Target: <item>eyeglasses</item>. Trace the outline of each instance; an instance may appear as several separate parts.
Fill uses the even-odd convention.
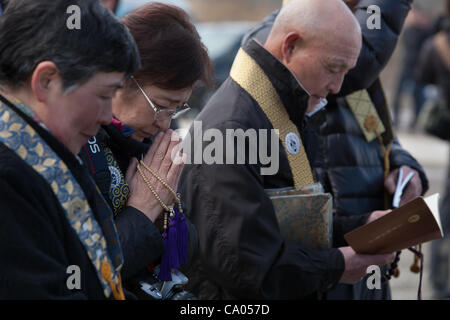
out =
[[[151,107],[155,113],[155,120],[157,121],[161,121],[171,119],[175,119],[178,117],[191,109],[189,105],[186,103],[184,103],[174,109],[170,109],[163,107],[157,107],[150,99],[143,89],[139,84],[136,79],[132,76],[131,77],[134,81],[140,90]]]

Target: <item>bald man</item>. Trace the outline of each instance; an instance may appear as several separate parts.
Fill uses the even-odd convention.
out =
[[[345,73],[355,66],[361,47],[361,30],[351,11],[339,0],[293,0],[280,13],[265,46],[251,39],[239,52],[229,77],[213,96],[197,118],[197,129],[193,126],[190,131],[191,146],[200,145],[205,153],[211,148],[206,141],[198,141],[198,125],[204,132],[212,128],[216,140],[229,134],[231,130],[245,132],[258,130],[260,139],[256,144],[247,137],[244,148],[238,141],[227,145],[220,161],[199,163],[187,149],[188,161],[182,174],[179,188],[182,198],[189,210],[191,219],[198,229],[200,242],[200,256],[188,274],[190,278],[189,287],[200,299],[292,299],[315,298],[338,282],[353,283],[361,279],[369,265],[382,265],[393,259],[393,255],[358,255],[349,247],[319,251],[286,239],[280,233],[274,208],[265,190],[290,187],[297,181],[310,181],[309,165],[301,155],[304,151],[297,133],[301,133],[304,114],[313,112],[329,93],[338,93]],[[340,237],[348,231],[384,213],[374,212],[369,216],[334,221],[335,237]],[[270,172],[267,161],[255,157],[262,154],[275,156],[277,170]],[[283,123],[272,124],[268,116],[272,111],[285,116]],[[289,124],[293,130],[285,136],[279,136],[272,131]],[[292,165],[306,175],[299,178],[292,169]],[[304,19],[294,19],[300,13]],[[216,156],[223,150],[217,148]]]
[[[409,183],[402,196],[401,204],[425,193],[428,189],[428,180],[422,167],[400,144],[392,128],[389,108],[378,76],[388,61],[394,49],[401,31],[405,18],[409,11],[412,0],[387,1],[381,0],[344,0],[358,20],[362,30],[363,44],[356,67],[346,74],[342,87],[338,95],[329,95],[326,108],[305,119],[302,137],[314,175],[324,185],[325,190],[333,194],[334,216],[358,215],[385,208],[390,204],[386,195],[393,195],[399,168],[402,167],[404,175],[411,171],[415,172],[413,180]],[[345,96],[353,93],[360,95],[362,89],[366,91],[373,105],[374,112],[379,116],[379,121],[383,123],[384,129],[378,128],[385,150],[390,150],[387,159],[376,135],[366,136],[367,129],[361,125]],[[380,290],[368,290],[366,282],[366,278],[355,285],[339,284],[327,293],[326,299],[354,299],[358,300],[387,299],[391,298],[388,281],[383,283]],[[266,41],[279,10],[277,10],[248,32],[243,39],[244,44],[251,38],[255,38],[262,43]],[[371,30],[367,28],[367,20],[369,16],[366,9],[371,5],[379,6],[382,15],[380,19],[381,30]],[[366,111],[358,107],[359,113],[364,115]],[[337,247],[346,243],[335,243]],[[290,1],[285,0],[284,5]]]
[[[304,89],[310,96],[311,108],[316,105],[330,93],[338,93],[341,87],[345,73],[355,66],[361,49],[361,32],[359,24],[350,11],[341,1],[295,1],[286,5],[276,20],[264,47],[286,66],[296,77]],[[340,11],[344,12],[343,17],[336,14]]]

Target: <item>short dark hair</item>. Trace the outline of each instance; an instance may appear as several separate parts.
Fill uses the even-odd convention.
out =
[[[9,0],[8,8],[0,18],[0,85],[6,85],[14,89],[26,84],[37,65],[43,61],[51,61],[55,63],[62,78],[64,90],[74,86],[83,84],[98,72],[123,72],[128,77],[140,67],[140,60],[135,42],[126,27],[122,24],[105,8],[96,0]],[[66,10],[72,5],[77,5],[80,9],[81,29],[69,29],[66,22],[70,16]]]
[[[199,35],[186,12],[178,7],[156,2],[152,2],[143,5],[124,16],[121,20],[129,29],[137,44],[141,59],[141,68],[136,72],[135,77],[143,85],[151,84],[164,89],[174,90],[183,89],[193,85],[199,80],[209,85],[213,80],[211,64],[206,48],[200,39]],[[128,81],[127,88],[137,89],[133,81]]]

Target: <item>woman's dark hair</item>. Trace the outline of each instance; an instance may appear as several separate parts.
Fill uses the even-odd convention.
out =
[[[121,20],[129,29],[137,44],[141,60],[141,68],[136,72],[135,77],[142,85],[152,84],[163,89],[175,90],[182,89],[193,85],[199,80],[210,86],[212,80],[211,63],[206,49],[201,40],[187,13],[178,7],[155,2],[151,2],[143,5],[124,16]],[[136,87],[133,81],[128,81],[127,87],[135,89]]]
[[[27,82],[38,64],[43,61],[51,61],[55,63],[63,80],[64,90],[74,86],[80,85],[87,81],[98,72],[122,72],[129,76],[139,68],[139,55],[135,42],[126,27],[122,24],[105,8],[96,0],[9,0],[7,9],[0,18],[0,85],[6,85],[12,88],[18,88]],[[79,8],[80,29],[68,27],[70,19],[74,11],[69,10],[75,5]]]

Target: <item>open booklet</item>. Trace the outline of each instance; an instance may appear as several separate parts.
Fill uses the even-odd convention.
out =
[[[425,197],[419,197],[395,209],[391,212],[380,218],[368,224],[362,226],[344,235],[347,242],[357,253],[366,254],[371,254],[392,253],[404,249],[429,241],[442,238],[443,234],[441,222],[439,214],[439,194],[438,193]]]

